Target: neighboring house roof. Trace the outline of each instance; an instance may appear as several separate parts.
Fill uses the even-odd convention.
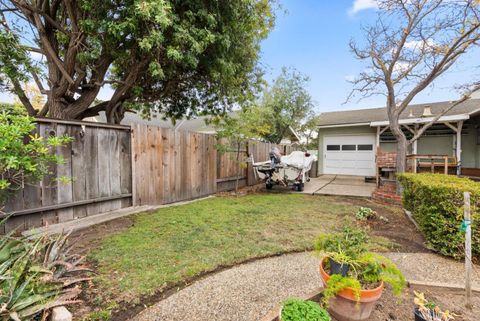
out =
[[[138,114],[127,112],[121,122],[122,125],[143,124],[157,126],[165,128],[172,128],[208,134],[215,134],[216,130],[213,125],[208,125],[204,122],[209,116],[202,116],[192,119],[184,119],[176,121],[175,125],[169,120],[163,120],[160,116],[152,117],[150,120],[144,119]],[[290,126],[289,131],[285,138],[290,140],[292,142],[299,142],[300,138],[297,132]],[[104,112],[103,112],[98,116],[86,119],[86,120],[104,123],[106,122],[106,118]]]
[[[343,125],[369,125],[375,122],[388,122],[388,116],[386,106],[381,108],[377,108],[353,110],[332,112],[320,113],[318,126],[323,127]],[[425,107],[430,107],[433,116],[437,115],[450,105],[452,103],[448,101],[443,102],[429,103],[409,105],[401,115],[400,119],[418,119],[423,117]],[[480,99],[469,99],[455,107],[443,116],[467,115],[471,115],[480,111]]]

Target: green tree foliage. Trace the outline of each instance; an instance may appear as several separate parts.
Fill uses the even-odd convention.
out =
[[[49,165],[63,162],[63,158],[55,153],[52,149],[70,142],[72,138],[67,136],[59,137],[54,136],[45,138],[33,133],[36,126],[33,118],[22,113],[25,112],[14,105],[4,104],[0,110],[0,205],[5,201],[8,195],[22,188],[25,184],[36,182],[49,173]]]
[[[267,88],[264,92],[259,104],[263,113],[262,118],[265,123],[271,124],[271,130],[263,136],[268,141],[276,144],[280,143],[291,127],[295,130],[301,129],[302,125],[312,114],[313,104],[312,99],[306,87],[309,80],[309,78],[294,69],[284,67],[281,73],[276,79],[271,87]]]
[[[109,122],[120,122],[126,110],[137,110],[147,115],[154,111],[164,113],[167,117],[178,118],[184,115],[195,115],[203,112],[220,113],[252,96],[260,82],[261,73],[257,67],[260,41],[266,37],[274,24],[273,0],[234,0],[230,1],[170,0],[103,0],[56,1],[50,0],[34,1],[0,0],[0,77],[3,85],[18,96],[30,115],[48,116],[65,119],[82,119],[105,111]],[[35,111],[22,89],[20,83],[27,80],[35,81],[42,93],[49,97],[41,111]],[[111,99],[96,104],[95,100],[101,88],[109,83],[114,91]],[[31,51],[44,57],[41,61],[34,61],[29,57]]]
[[[216,135],[219,143],[215,146],[220,153],[235,152],[235,157],[237,164],[237,178],[235,188],[236,192],[238,189],[238,177],[240,176],[242,167],[246,165],[247,159],[247,155],[244,157],[241,156],[241,149],[251,140],[258,139],[270,131],[271,126],[263,121],[262,110],[256,106],[253,106],[249,108],[243,108],[226,116],[219,116],[213,117],[209,120],[215,127],[217,131]]]

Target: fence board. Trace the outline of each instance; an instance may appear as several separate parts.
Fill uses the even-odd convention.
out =
[[[216,152],[214,148],[213,137],[209,135],[143,125],[134,125],[134,132],[133,149],[135,161],[133,165],[135,174],[133,178],[136,189],[135,194],[136,205],[157,204],[164,204],[201,197],[214,193],[216,189],[216,177],[215,172]],[[142,152],[142,145],[150,146],[147,153]],[[148,126],[150,134],[140,137],[144,131]]]
[[[130,206],[132,189],[130,132],[126,126],[110,126],[94,123],[40,119],[37,123],[36,132],[43,137],[69,135],[73,137],[74,141],[66,146],[56,148],[55,151],[64,158],[64,164],[50,166],[50,174],[37,184],[29,185],[8,199],[5,208],[6,215],[12,214],[0,232],[7,232],[17,227],[19,231],[48,224],[64,222],[89,215],[93,215],[114,209]],[[58,183],[57,179],[61,176],[71,177],[71,183]]]

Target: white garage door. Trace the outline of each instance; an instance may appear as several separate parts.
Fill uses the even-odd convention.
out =
[[[353,135],[351,136],[328,136],[324,137],[324,173],[327,174],[352,175],[363,176],[375,176],[375,135]]]

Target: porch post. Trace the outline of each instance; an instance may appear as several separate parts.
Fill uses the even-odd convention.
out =
[[[377,150],[380,144],[380,126],[377,126],[376,129],[377,129],[376,134],[376,144]]]
[[[461,134],[463,125],[463,121],[459,121],[457,124],[456,139],[456,150],[457,170],[457,175],[461,175],[461,154],[462,150],[461,149]]]
[[[414,141],[412,145],[412,154],[417,155],[417,148],[418,144],[417,146],[418,139]],[[414,126],[414,134],[415,136],[418,130],[418,126],[416,123]],[[413,161],[416,163],[416,160]]]

